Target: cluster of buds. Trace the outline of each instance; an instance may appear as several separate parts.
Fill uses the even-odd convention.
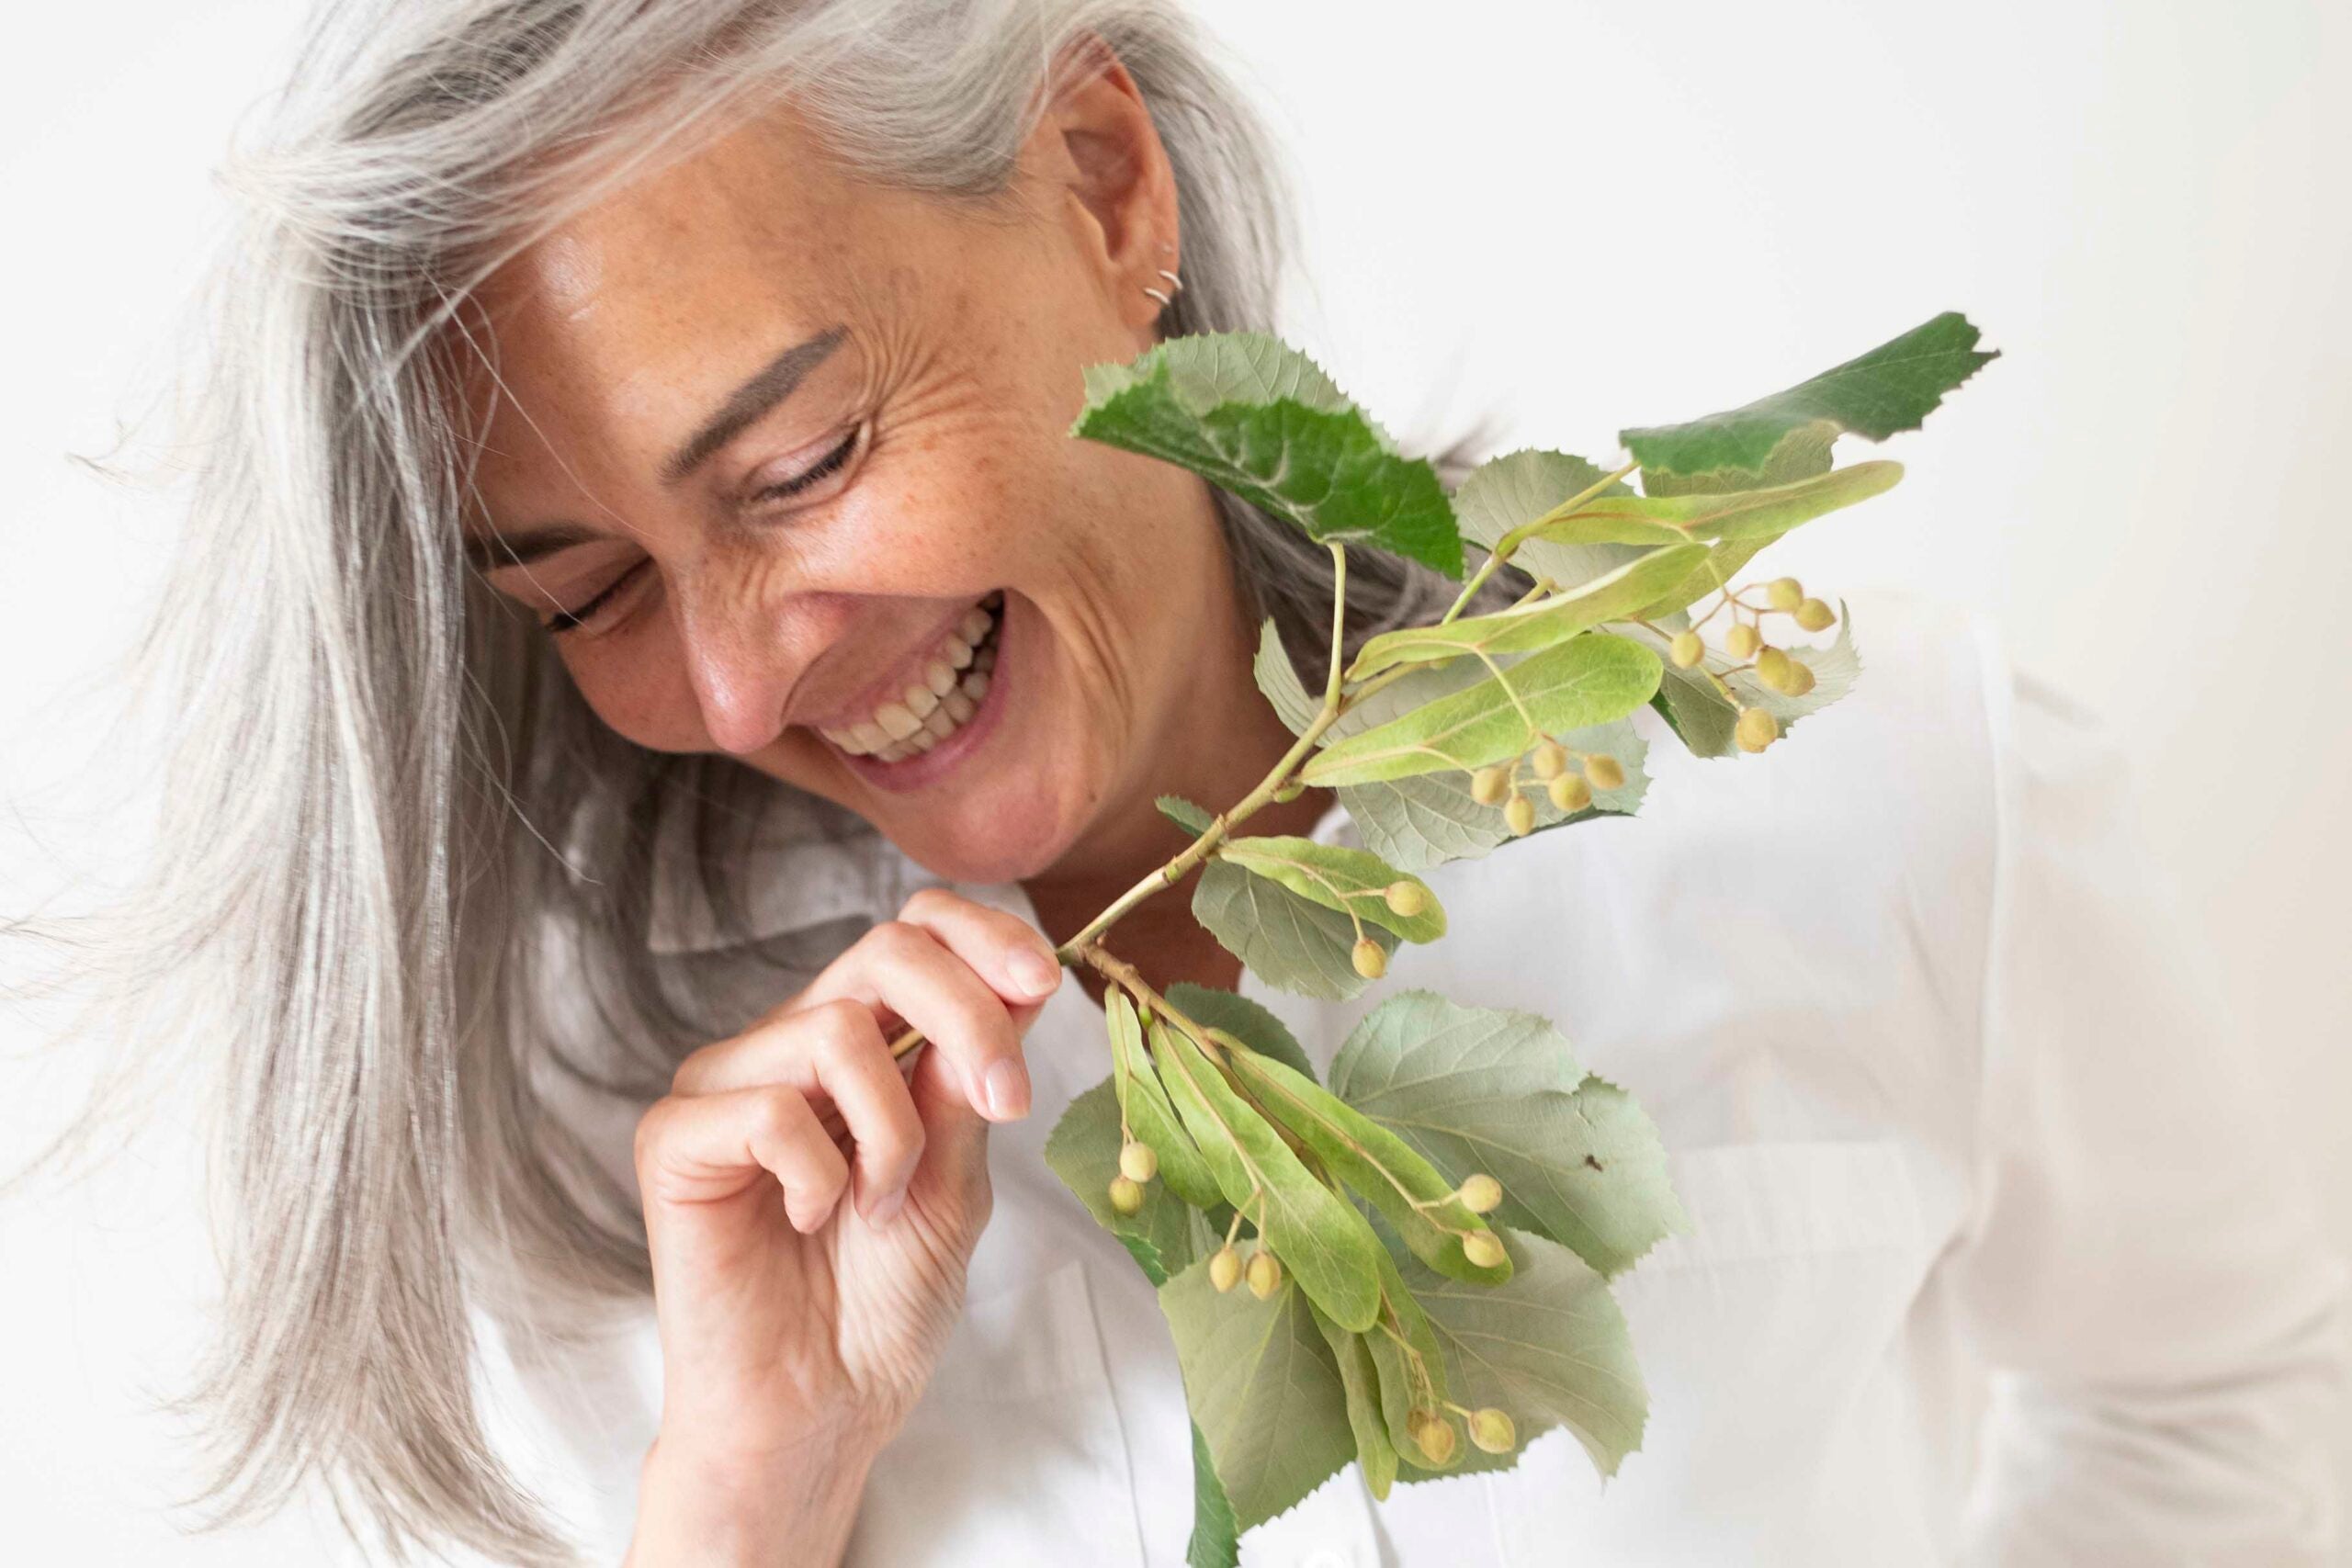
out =
[[[1742,662],[1733,668],[1751,670],[1759,684],[1784,696],[1802,697],[1813,689],[1815,678],[1811,667],[1766,639],[1761,626],[1766,614],[1786,614],[1805,632],[1817,633],[1836,625],[1836,614],[1823,600],[1806,595],[1798,578],[1781,576],[1764,586],[1765,604],[1756,606],[1727,589],[1717,608],[1731,607],[1733,622],[1724,639],[1724,653]],[[1707,671],[1740,711],[1733,735],[1741,750],[1759,753],[1775,741],[1781,733],[1778,720],[1767,709],[1740,702],[1736,693],[1720,679],[1724,671]],[[1701,668],[1708,649],[1695,627],[1677,634],[1669,642],[1668,660],[1679,669]]]
[[[1152,1146],[1130,1136],[1123,1144],[1119,1158],[1119,1174],[1109,1183],[1108,1197],[1114,1211],[1123,1215],[1132,1216],[1140,1211],[1144,1199],[1144,1184],[1152,1179],[1158,1171],[1158,1156]]]
[[[1418,1407],[1408,1412],[1407,1427],[1428,1467],[1442,1469],[1452,1464],[1459,1452],[1459,1438],[1445,1411],[1460,1416],[1473,1444],[1489,1455],[1510,1452],[1516,1442],[1515,1424],[1508,1413],[1491,1405],[1474,1410],[1445,1401],[1442,1408]]]
[[[1532,832],[1536,816],[1533,802],[1522,789],[1520,775],[1522,765],[1530,770],[1555,808],[1572,814],[1591,806],[1595,792],[1623,788],[1626,778],[1623,765],[1610,754],[1572,751],[1554,739],[1539,738],[1531,749],[1508,764],[1493,764],[1473,772],[1470,794],[1481,805],[1502,807],[1507,827],[1515,837]]]
[[[1426,888],[1416,883],[1401,879],[1375,891],[1393,914],[1408,919],[1426,912],[1430,899]],[[1387,958],[1385,949],[1363,931],[1361,920],[1356,919],[1357,936],[1351,951],[1351,964],[1359,976],[1366,979],[1379,979],[1385,975]],[[1349,896],[1370,897],[1372,891]]]

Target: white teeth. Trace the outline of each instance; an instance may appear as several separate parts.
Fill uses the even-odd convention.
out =
[[[829,741],[851,755],[869,755],[882,762],[894,762],[929,750],[972,718],[988,694],[996,651],[992,638],[1002,600],[993,597],[988,609],[974,607],[940,642],[922,669],[919,681],[907,686],[899,699],[881,704],[869,718],[850,726],[820,731]]]

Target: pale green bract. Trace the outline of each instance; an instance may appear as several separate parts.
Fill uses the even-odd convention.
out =
[[[1625,429],[1623,468],[1532,447],[1481,463],[1452,495],[1308,358],[1263,333],[1207,334],[1162,342],[1130,364],[1091,367],[1073,434],[1183,467],[1330,548],[1341,582],[1353,551],[1384,549],[1459,577],[1466,541],[1484,554],[1444,615],[1333,646],[1312,690],[1267,619],[1252,662],[1256,685],[1298,743],[1250,796],[1216,807],[1170,794],[1157,805],[1188,843],[1062,949],[1104,976],[1112,1076],[1075,1099],[1046,1143],[1046,1159],[1158,1288],[1191,1404],[1195,1502],[1190,1568],[1237,1568],[1241,1533],[1286,1510],[1353,1459],[1375,1497],[1400,1484],[1510,1468],[1538,1433],[1566,1427],[1605,1477],[1641,1439],[1648,1401],[1609,1281],[1691,1222],[1673,1191],[1659,1132],[1624,1089],[1589,1073],[1546,1020],[1405,990],[1363,1015],[1319,1084],[1306,1052],[1272,1011],[1238,994],[1180,982],[1159,994],[1103,940],[1134,905],[1194,875],[1193,917],[1262,983],[1325,1001],[1358,997],[1404,942],[1442,939],[1447,914],[1420,874],[1528,836],[1639,809],[1661,735],[1700,758],[1732,756],[1743,708],[1771,714],[1781,735],[1849,692],[1860,670],[1845,607],[1826,647],[1770,637],[1813,678],[1803,697],[1767,690],[1745,659],[1712,649],[1690,671],[1670,663],[1671,638],[1727,612],[1748,627],[1782,610],[1733,597],[1731,577],[1791,529],[1881,493],[1903,473],[1892,461],[1833,467],[1835,443],[1910,430],[1990,357],[1966,319],[1949,313],[1785,391],[1686,423]],[[1363,845],[1241,829],[1255,813],[1311,785],[1333,788]],[[1516,1442],[1498,1455],[1469,1443],[1464,1411],[1508,1416]],[[1227,1247],[1280,1270],[1215,1290],[1211,1264]],[[1119,1151],[1130,1135],[1156,1155],[1132,1215]],[[1509,809],[1473,798],[1473,775],[1490,767]],[[1441,1467],[1421,1444],[1437,1422],[1454,1449]]]
[[[1645,704],[1657,688],[1661,663],[1654,652],[1621,637],[1594,632],[1530,656],[1495,676],[1327,748],[1306,762],[1300,774],[1310,784],[1336,785],[1404,777],[1445,769],[1459,771],[1503,761],[1523,752],[1535,739],[1619,719]]]

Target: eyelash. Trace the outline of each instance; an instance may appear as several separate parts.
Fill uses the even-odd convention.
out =
[[[757,491],[747,500],[753,503],[786,498],[807,490],[846,465],[862,434],[859,429],[802,472]],[[634,579],[646,562],[639,561],[577,610],[552,612],[541,622],[548,631],[559,635],[576,629],[616,592]]]

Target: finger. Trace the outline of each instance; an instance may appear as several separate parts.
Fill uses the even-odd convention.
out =
[[[938,888],[924,888],[911,895],[900,910],[898,919],[927,931],[984,977],[1009,1004],[1037,1003],[1055,993],[1065,974],[1053,946],[1037,930],[1014,916]]]
[[[973,1109],[952,1066],[939,1055],[927,1049],[916,1059],[910,1082],[911,1097],[925,1131],[925,1151],[910,1184],[910,1191],[928,1211],[957,1215],[957,1224],[975,1235],[986,1223],[992,1201],[987,1156],[990,1122]]]
[[[895,1213],[922,1150],[925,1134],[905,1078],[893,1058],[871,1007],[846,998],[758,1022],[739,1035],[706,1046],[687,1056],[673,1077],[673,1093],[693,1097],[775,1083],[823,1097],[831,1105],[812,1107],[831,1135],[833,1108],[853,1145],[857,1212],[879,1224]]]
[[[963,958],[946,949],[929,931],[903,921],[890,921],[874,927],[820,976],[804,995],[803,1006],[847,998],[887,1009],[920,1031],[952,1065],[973,1108],[992,1121],[1012,1120],[1027,1113],[1031,1090],[1021,1050],[1020,1031],[1003,999]]]
[[[849,1165],[822,1128],[801,1091],[786,1086],[769,1085],[698,1097],[668,1097],[656,1103],[639,1122],[635,1156],[640,1190],[647,1203],[690,1206],[725,1201],[750,1189],[766,1174],[782,1185],[788,1219],[804,1235],[823,1225],[849,1181]]]

